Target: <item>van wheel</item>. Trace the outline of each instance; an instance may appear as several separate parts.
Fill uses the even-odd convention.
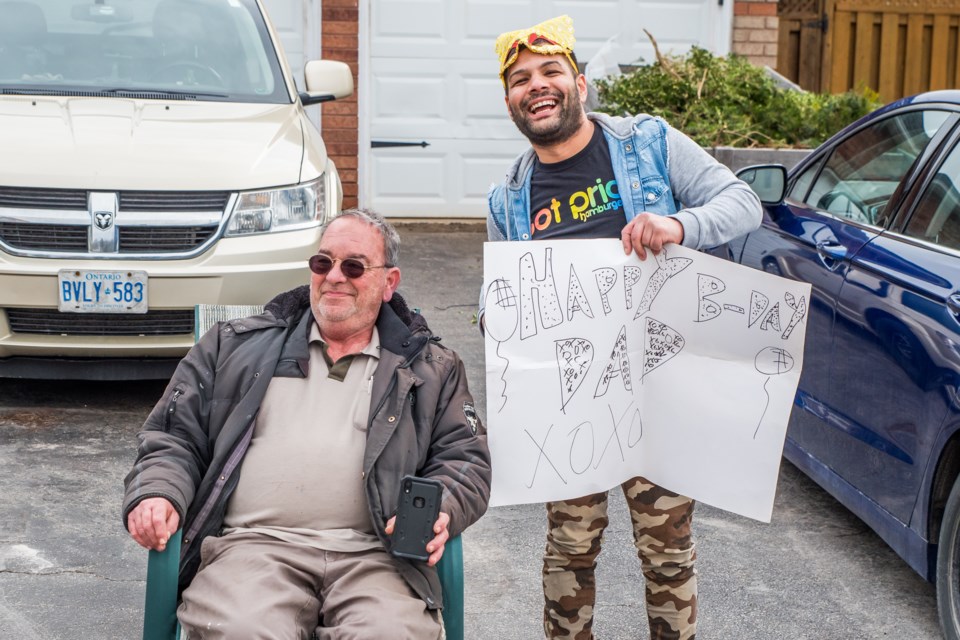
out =
[[[939,618],[944,637],[948,640],[960,640],[960,478],[955,483],[948,498],[940,531],[937,562],[936,585]]]

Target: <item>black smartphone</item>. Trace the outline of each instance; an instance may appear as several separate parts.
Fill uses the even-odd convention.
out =
[[[433,527],[439,515],[443,487],[439,481],[409,476],[402,477],[394,531],[391,537],[391,554],[397,557],[426,561],[430,555],[426,550],[427,543],[435,537]]]

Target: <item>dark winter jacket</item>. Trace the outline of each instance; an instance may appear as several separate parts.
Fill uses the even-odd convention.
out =
[[[277,296],[260,315],[220,323],[209,331],[185,357],[141,431],[136,462],[124,481],[123,522],[138,502],[150,497],[167,497],[179,513],[184,533],[181,555],[180,589],[188,585],[199,565],[201,540],[209,535],[220,535],[227,502],[239,479],[239,468],[251,439],[257,413],[272,377],[306,377],[309,362],[308,339],[312,317],[307,286]],[[386,520],[396,512],[401,478],[407,474],[437,479],[445,485],[441,509],[450,515],[449,534],[455,537],[484,513],[490,496],[490,460],[485,430],[477,417],[460,358],[433,338],[422,316],[410,312],[401,297],[395,294],[389,305],[383,303],[377,322],[382,351],[374,376],[363,469],[364,487],[375,532],[389,549],[389,539],[384,530]],[[431,609],[443,606],[437,571],[424,563],[395,560],[399,572]],[[316,499],[323,499],[324,488],[317,487]],[[319,465],[327,452],[316,451]]]

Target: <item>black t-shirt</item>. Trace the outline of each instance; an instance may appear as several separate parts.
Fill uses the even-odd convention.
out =
[[[531,237],[538,239],[565,237],[590,238],[603,238],[618,237],[626,222],[618,186],[613,173],[609,149],[599,126],[594,125],[594,133],[588,145],[573,157],[556,163],[542,163],[535,158],[531,184]]]

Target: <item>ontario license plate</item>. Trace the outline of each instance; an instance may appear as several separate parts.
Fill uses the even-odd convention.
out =
[[[65,312],[92,313],[146,313],[148,309],[147,290],[147,273],[143,271],[60,270],[58,274],[59,288],[59,310]]]

